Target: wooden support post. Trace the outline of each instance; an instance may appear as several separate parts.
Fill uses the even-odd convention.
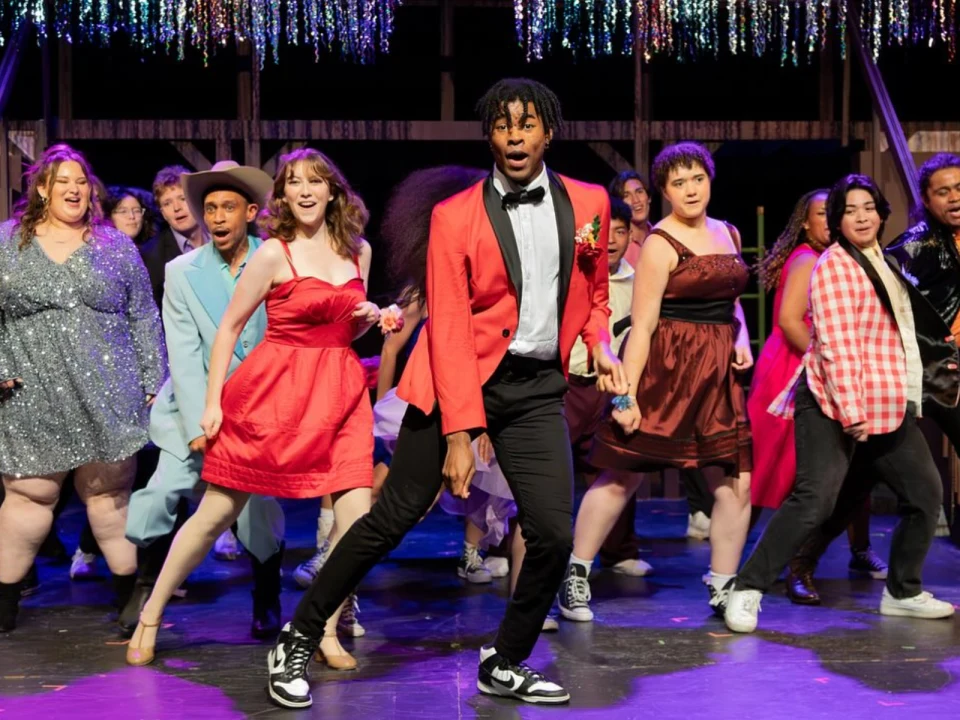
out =
[[[455,91],[453,70],[452,66],[454,51],[454,5],[452,0],[441,0],[441,61],[442,65],[440,83],[441,106],[440,117],[442,121],[449,122],[455,120]]]
[[[62,39],[58,43],[58,93],[57,114],[60,119],[68,121],[73,118],[72,90],[73,86],[73,44]]]
[[[304,147],[306,143],[302,141],[294,141],[285,144],[273,155],[264,162],[261,168],[263,171],[272,176],[276,174],[278,164],[281,156],[300,148]]]
[[[634,65],[634,168],[644,176],[649,177],[651,159],[650,155],[649,100],[649,77],[644,82],[644,76],[637,13],[634,12],[634,47],[633,51]]]
[[[618,173],[632,168],[631,162],[625,158],[615,149],[611,143],[605,142],[587,142],[588,147],[610,167],[614,172]]]
[[[244,148],[243,160],[246,165],[254,167],[261,167],[260,154],[261,149],[260,124],[260,84],[259,61],[252,49],[252,45],[248,39],[239,44],[238,49],[237,101],[238,105],[237,113],[238,119],[241,123]],[[217,160],[229,159],[230,155],[229,149],[223,155],[223,148],[218,139]]]
[[[819,84],[820,118],[821,123],[831,123],[835,121],[835,84],[833,60],[833,43],[828,33],[828,39],[820,54],[819,63]]]
[[[850,42],[847,43],[848,50],[843,62],[842,108],[841,143],[843,147],[848,147],[850,143],[851,105],[851,76],[852,70],[851,66],[852,62],[849,48]]]

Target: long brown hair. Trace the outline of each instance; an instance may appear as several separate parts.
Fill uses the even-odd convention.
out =
[[[87,211],[84,217],[86,227],[83,237],[85,241],[102,220],[102,213],[96,197],[96,189],[100,182],[93,174],[89,163],[82,153],[65,144],[56,144],[47,149],[36,163],[28,169],[24,177],[28,188],[17,204],[14,211],[15,226],[20,235],[19,250],[23,249],[29,245],[35,236],[37,226],[46,220],[49,200],[45,200],[38,191],[42,187],[49,189],[52,185],[51,180],[55,178],[62,163],[73,161],[80,165],[88,181],[90,192]]]
[[[274,237],[288,243],[296,238],[297,222],[284,197],[287,178],[297,163],[305,163],[308,171],[320,177],[329,185],[331,197],[326,209],[326,220],[328,236],[335,251],[343,257],[356,258],[360,252],[364,229],[369,218],[369,214],[361,198],[354,192],[337,166],[324,154],[312,148],[300,148],[281,157],[272,193],[258,221],[259,227],[270,237]]]
[[[807,221],[813,200],[818,196],[826,197],[830,191],[826,189],[817,189],[803,195],[797,202],[785,228],[778,237],[771,251],[756,263],[755,269],[759,279],[766,291],[772,291],[778,286],[782,269],[787,259],[797,245],[808,241],[804,225]]]

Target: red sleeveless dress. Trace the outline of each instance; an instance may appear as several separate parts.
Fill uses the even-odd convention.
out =
[[[249,355],[226,382],[222,396],[223,423],[218,437],[208,446],[201,479],[215,485],[263,495],[290,498],[313,498],[348,489],[373,486],[373,415],[362,364],[350,346],[358,327],[351,314],[366,297],[361,277],[335,286],[318,278],[298,276],[285,243],[283,244],[294,278],[273,288],[265,300],[268,322],[264,339]]]

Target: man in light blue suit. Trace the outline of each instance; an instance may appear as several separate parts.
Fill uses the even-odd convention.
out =
[[[159,393],[151,413],[150,438],[161,451],[158,468],[146,487],[132,495],[128,512],[126,538],[144,548],[173,531],[179,499],[192,496],[202,486],[200,478],[207,441],[199,423],[204,410],[210,354],[219,324],[247,261],[260,244],[259,238],[247,234],[248,223],[252,222],[273,186],[272,178],[261,170],[226,161],[217,163],[210,171],[182,174],[184,192],[193,213],[205,223],[211,242],[166,264],[162,314],[169,354],[170,377]],[[277,500],[253,495],[237,521],[237,537],[251,555],[254,572],[254,617],[251,632],[257,638],[273,638],[280,630],[280,571],[283,552],[284,518]],[[249,320],[238,341],[228,370],[231,374],[262,339],[266,328],[266,314],[262,304]],[[142,573],[135,595],[123,613],[133,626],[152,588],[155,572]],[[157,542],[165,558],[166,545]],[[156,567],[158,557],[149,563]]]

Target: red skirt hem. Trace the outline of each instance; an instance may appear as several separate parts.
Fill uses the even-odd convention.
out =
[[[267,496],[292,499],[302,499],[322,497],[334,493],[357,488],[369,488],[373,486],[373,472],[372,457],[362,461],[341,464],[329,471],[312,473],[290,474],[277,473],[250,467],[235,465],[209,457],[205,462],[201,477],[206,483],[244,492]]]

